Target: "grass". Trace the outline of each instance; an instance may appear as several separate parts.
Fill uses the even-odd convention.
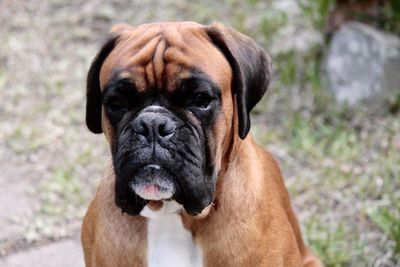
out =
[[[351,232],[345,225],[332,222],[330,225],[326,225],[324,221],[318,220],[318,218],[314,218],[306,223],[304,232],[305,232],[307,239],[307,243],[309,243],[316,254],[323,256],[323,261],[325,265],[334,267],[339,266],[346,266],[351,259],[353,251],[357,249],[358,244],[353,242],[351,243],[347,242],[348,237],[352,236]]]
[[[263,35],[271,37],[271,36],[275,36],[276,32],[284,26],[287,25],[288,21],[287,13],[286,13],[282,11],[271,10],[269,11],[264,12],[261,18],[259,28],[260,26],[260,30]],[[269,43],[273,41],[271,40],[270,39]]]
[[[46,141],[40,138],[40,130],[29,123],[25,122],[21,122],[18,126],[11,131],[5,138],[5,142],[7,146],[8,146],[17,154],[32,153],[42,148],[46,145]]]
[[[305,19],[309,24],[318,29],[322,31],[326,27],[327,19],[329,15],[329,13],[336,1],[332,0],[322,0],[314,1],[306,0],[302,0],[300,1],[299,2],[299,6],[302,12],[302,14]]]
[[[112,24],[123,21],[134,25],[152,20],[194,20],[207,24],[218,19],[251,36],[271,52],[271,48],[284,42],[281,35],[287,27],[294,27],[296,31],[311,28],[322,33],[332,0],[310,1],[300,0],[300,13],[294,16],[286,10],[275,10],[270,2],[255,0],[240,1],[234,0],[197,2],[192,4],[177,1],[155,2],[151,5],[137,2],[135,8],[128,9],[129,2],[112,5],[106,1],[94,4],[90,1],[74,0],[62,5],[60,12],[52,12],[60,7],[50,1],[44,1],[42,9],[37,9],[34,3],[21,5],[15,2],[9,17],[5,16],[0,31],[6,45],[0,53],[0,89],[1,149],[11,151],[15,159],[7,159],[11,168],[18,169],[19,163],[41,171],[41,177],[32,183],[32,196],[40,198],[40,206],[35,214],[26,220],[26,239],[33,240],[70,234],[70,225],[79,225],[83,213],[99,179],[108,156],[104,137],[90,134],[84,124],[84,76],[102,38]],[[369,113],[368,106],[362,105],[353,110],[337,105],[320,80],[319,69],[324,48],[323,43],[311,45],[307,51],[285,50],[272,54],[274,70],[273,82],[266,95],[253,112],[252,133],[280,162],[294,206],[301,222],[306,241],[328,266],[398,266],[400,259],[400,206],[400,124],[398,113],[378,115]],[[13,14],[18,14],[20,19],[13,20]],[[55,20],[57,27],[49,27]],[[384,27],[391,29],[393,23]],[[41,20],[31,20],[37,16]],[[30,21],[35,22],[27,27]]]
[[[390,140],[396,135],[399,125],[388,122],[381,130],[373,129],[355,129],[344,119],[340,120],[338,125],[333,125],[324,121],[319,114],[309,118],[297,114],[286,118],[286,122],[283,127],[278,129],[270,128],[266,131],[256,127],[252,133],[273,152],[277,145],[286,153],[281,157],[281,165],[286,175],[288,188],[294,204],[300,212],[306,238],[311,247],[323,260],[327,266],[357,266],[361,264],[368,264],[380,257],[378,251],[372,251],[372,247],[390,254],[391,265],[400,260],[398,247],[400,243],[399,225],[400,181],[400,158],[399,151]],[[376,236],[386,237],[383,241]],[[277,151],[278,159],[281,154]]]
[[[39,187],[40,195],[42,199],[41,203],[42,203],[41,209],[43,213],[57,216],[62,214],[63,215],[68,214],[67,218],[71,216],[78,216],[73,213],[76,208],[72,206],[75,205],[83,204],[84,198],[82,194],[82,190],[83,186],[75,176],[74,176],[72,168],[58,167],[53,172],[53,176],[49,180],[45,180]]]
[[[290,50],[274,55],[275,78],[269,93],[254,113],[255,115],[270,114],[271,119],[265,118],[260,119],[265,126],[259,124],[252,130],[257,139],[262,143],[280,159],[289,191],[302,223],[306,241],[327,266],[337,267],[346,266],[395,266],[400,263],[399,217],[400,189],[400,157],[399,134],[400,126],[395,114],[388,114],[379,116],[369,113],[367,106],[361,105],[354,110],[337,104],[321,83],[319,70],[323,48],[322,44],[311,47],[306,53]],[[303,23],[321,31],[324,28],[326,17],[333,1],[300,1]],[[264,33],[266,38],[291,22],[272,17],[261,25],[260,32]],[[277,18],[289,18],[280,13]]]
[[[372,221],[378,226],[382,229],[382,231],[394,241],[394,253],[396,254],[400,253],[400,218],[399,207],[390,207],[390,203],[388,203],[387,206],[379,207],[374,208],[376,209],[367,209],[368,214]]]

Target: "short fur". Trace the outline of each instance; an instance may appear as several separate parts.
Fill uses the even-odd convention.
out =
[[[118,25],[113,28],[113,34],[117,34],[115,41],[105,45],[93,63],[88,78],[88,98],[95,96],[94,100],[88,100],[88,128],[98,133],[99,120],[112,150],[113,160],[109,165],[85,217],[82,228],[82,241],[87,267],[118,267],[147,266],[147,219],[137,214],[146,206],[156,210],[162,206],[159,202],[143,199],[129,191],[128,186],[143,183],[156,172],[155,181],[161,176],[174,184],[176,191],[173,198],[186,209],[180,215],[185,228],[192,233],[194,239],[201,248],[203,257],[203,265],[208,267],[229,266],[302,266],[323,266],[304,244],[296,217],[291,207],[288,194],[278,166],[272,156],[256,143],[248,133],[250,128],[250,111],[265,93],[270,79],[270,57],[249,38],[220,24],[205,26],[190,22],[146,24],[136,27]],[[168,157],[158,162],[163,168],[153,168],[149,171],[135,163],[139,159],[148,152],[131,157],[134,152],[150,145],[154,146],[153,156],[180,150],[181,159],[169,162]],[[131,82],[123,87],[130,92],[110,95],[109,87],[116,75]],[[207,109],[201,108],[196,93],[200,88],[212,96]],[[131,152],[119,157],[119,151],[128,151],[136,146]],[[160,106],[159,111],[152,110],[151,105]],[[189,139],[179,137],[184,130]],[[182,166],[179,172],[174,171],[175,166]],[[149,116],[143,122],[140,116]],[[190,146],[183,150],[181,144]],[[151,120],[156,127],[147,124]],[[133,165],[122,164],[125,160]],[[153,112],[161,112],[156,117]],[[121,213],[121,209],[131,214]],[[127,175],[120,174],[127,171]]]

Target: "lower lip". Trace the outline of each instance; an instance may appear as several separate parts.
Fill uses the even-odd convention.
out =
[[[173,187],[169,190],[160,190],[160,186],[152,183],[152,184],[145,185],[140,187],[134,186],[132,186],[133,191],[139,196],[144,199],[149,200],[165,200],[170,199],[172,198],[175,191]]]
[[[149,200],[164,200],[171,199],[175,192],[175,187],[172,181],[170,176],[168,175],[166,170],[161,166],[157,164],[147,164],[140,170],[138,172],[145,171],[145,174],[140,175],[150,175],[154,177],[153,181],[134,183],[133,182],[129,185],[132,191],[133,191],[139,196],[144,199]],[[159,175],[167,175],[166,177],[162,177]],[[136,172],[135,176],[138,174]]]
[[[159,191],[158,186],[155,184],[151,184],[144,186],[142,190],[146,195],[157,195]]]

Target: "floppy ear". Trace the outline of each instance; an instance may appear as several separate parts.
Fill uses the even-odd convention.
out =
[[[250,129],[250,111],[262,97],[266,91],[269,84],[271,73],[271,60],[267,53],[250,38],[232,29],[226,27],[218,23],[214,23],[207,27],[207,33],[212,41],[221,51],[225,56],[231,66],[233,72],[232,85],[232,93],[236,95],[238,112],[239,134],[240,138],[244,139],[247,135]]]
[[[88,129],[94,133],[102,133],[101,121],[102,101],[102,95],[101,91],[99,78],[100,72],[102,65],[109,54],[115,46],[119,35],[114,34],[110,37],[102,47],[93,61],[89,70],[87,77],[87,92],[86,115],[86,122]]]

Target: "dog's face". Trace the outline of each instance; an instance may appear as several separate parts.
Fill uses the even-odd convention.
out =
[[[96,133],[104,132],[110,144],[116,178],[115,192],[116,204],[124,211],[132,215],[138,214],[149,200],[164,200],[173,199],[182,204],[188,214],[194,215],[198,214],[213,201],[216,182],[223,159],[230,152],[238,134],[243,140],[250,129],[249,112],[263,95],[268,85],[270,73],[270,58],[250,39],[219,24],[215,24],[208,27],[193,23],[184,23],[168,23],[148,24],[137,27],[118,25],[113,28],[114,36],[103,47],[95,59],[88,74],[87,101],[87,115],[86,119],[89,129]]]

